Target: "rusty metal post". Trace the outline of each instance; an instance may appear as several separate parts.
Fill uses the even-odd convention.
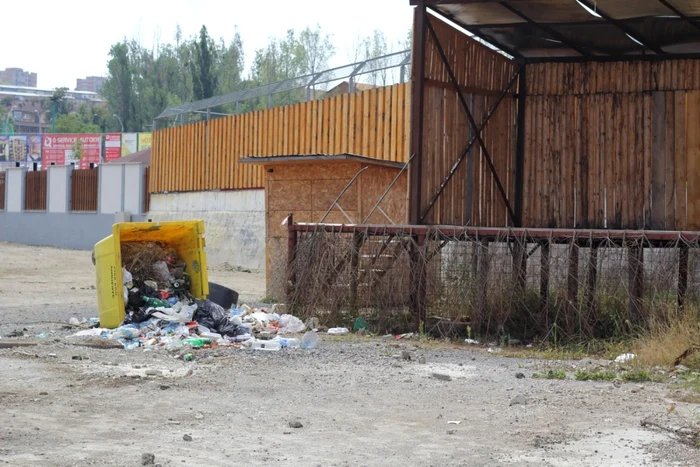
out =
[[[353,234],[352,247],[350,263],[351,264],[350,271],[350,288],[349,293],[350,309],[352,313],[356,312],[357,308],[358,285],[360,253],[363,243],[363,236],[360,232],[356,231]]]
[[[540,271],[540,302],[542,311],[546,316],[548,313],[550,266],[550,243],[547,241],[541,244]]]
[[[411,291],[410,295],[411,309],[414,314],[418,319],[418,324],[425,322],[426,314],[426,295],[427,291],[426,282],[426,261],[424,247],[426,238],[426,234],[419,234],[411,247]]]
[[[416,155],[410,165],[409,180],[409,223],[415,225],[420,223],[421,216],[423,144],[423,126],[425,59],[426,28],[427,14],[424,0],[419,0],[415,9],[412,54],[411,112],[410,116],[410,154]]]
[[[513,281],[515,285],[518,296],[523,297],[524,295],[527,267],[526,239],[514,239],[512,254],[513,256]]]
[[[579,263],[579,247],[574,237],[571,242],[569,250],[569,258],[567,282],[567,312],[565,317],[566,323],[566,330],[569,336],[574,335],[574,327],[575,319],[578,309]]]
[[[288,240],[287,283],[286,289],[288,301],[290,304],[292,301],[292,296],[295,290],[296,284],[295,262],[298,237],[298,233],[294,228],[293,214],[291,212],[287,218]]]
[[[678,280],[678,292],[677,301],[679,310],[683,308],[688,284],[688,273],[689,251],[688,244],[683,244],[679,246]]]
[[[629,312],[630,320],[633,324],[638,322],[642,312],[643,277],[644,273],[643,258],[644,249],[643,244],[632,241],[629,245],[628,250],[628,277],[629,299]]]
[[[489,260],[488,256],[489,240],[482,240],[479,245],[479,253],[478,257],[479,269],[478,277],[477,281],[478,285],[478,294],[476,312],[479,320],[483,320],[486,315],[487,303],[487,290],[488,280]]]
[[[523,221],[524,191],[524,176],[525,144],[526,118],[525,110],[526,100],[526,67],[522,66],[519,72],[517,109],[517,133],[515,163],[515,198],[514,203],[515,227],[522,227]]]
[[[595,314],[595,294],[597,279],[597,277],[598,244],[591,243],[589,250],[586,284],[586,300],[587,312],[590,322],[590,316]]]

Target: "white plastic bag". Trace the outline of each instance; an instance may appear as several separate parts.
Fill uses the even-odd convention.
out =
[[[298,318],[292,315],[286,314],[282,314],[279,321],[282,327],[281,332],[286,333],[296,333],[303,332],[306,328],[305,324]]]
[[[343,328],[332,328],[328,329],[328,334],[337,335],[341,335],[349,333],[349,332],[348,328],[347,328],[341,327]]]

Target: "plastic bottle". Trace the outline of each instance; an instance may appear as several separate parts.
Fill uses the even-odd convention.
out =
[[[256,350],[275,351],[279,351],[282,347],[280,341],[270,340],[272,341],[255,340],[252,344],[251,348]]]
[[[328,329],[328,334],[335,335],[341,335],[349,333],[349,329],[342,327],[338,327],[340,328],[332,328]]]
[[[280,343],[282,348],[284,348],[295,349],[300,348],[301,343],[299,339],[295,338],[281,338],[278,340]]]
[[[316,347],[320,338],[316,332],[311,331],[305,333],[302,338],[301,343],[301,347],[305,349],[312,349]]]
[[[203,338],[193,337],[185,340],[184,342],[191,345],[196,348],[201,347],[206,344],[211,344],[211,339],[209,338]]]
[[[165,301],[160,300],[155,298],[144,296],[142,298],[146,304],[150,307],[158,308],[159,307],[167,308],[171,308],[171,305]]]

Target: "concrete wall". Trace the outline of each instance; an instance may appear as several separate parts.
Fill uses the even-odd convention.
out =
[[[265,192],[261,189],[254,190],[216,191],[152,194],[148,218],[157,221],[200,219],[205,221],[205,233],[208,265],[215,265],[224,263],[261,271],[265,266]]]
[[[74,249],[92,249],[96,242],[111,234],[113,224],[124,219],[123,211],[127,205],[135,209],[125,216],[132,221],[143,221],[147,218],[142,211],[144,186],[142,182],[143,165],[137,163],[110,166],[106,165],[99,167],[98,212],[71,212],[70,207],[71,177],[74,167],[54,166],[48,167],[47,194],[47,211],[24,211],[26,168],[10,168],[6,170],[6,210],[0,210],[0,241],[10,242],[32,245],[43,245]],[[127,179],[127,174],[131,177],[138,177],[137,181]],[[128,190],[130,197],[125,197]]]

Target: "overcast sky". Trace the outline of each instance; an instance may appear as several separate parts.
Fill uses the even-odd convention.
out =
[[[412,10],[408,0],[231,0],[227,1],[201,0],[124,0],[117,2],[70,0],[40,0],[30,3],[15,1],[1,1],[3,44],[0,48],[0,69],[15,67],[38,73],[38,88],[52,88],[63,86],[75,89],[77,79],[90,75],[106,76],[109,47],[124,38],[137,38],[150,47],[154,42],[173,42],[176,25],[181,25],[185,37],[193,35],[205,24],[213,37],[229,40],[233,36],[234,26],[238,26],[244,45],[247,68],[256,48],[264,47],[270,37],[282,37],[290,27],[297,30],[320,23],[324,31],[332,35],[336,50],[331,67],[348,63],[352,48],[358,37],[371,35],[375,29],[381,29],[394,44],[405,38],[412,22]]]

